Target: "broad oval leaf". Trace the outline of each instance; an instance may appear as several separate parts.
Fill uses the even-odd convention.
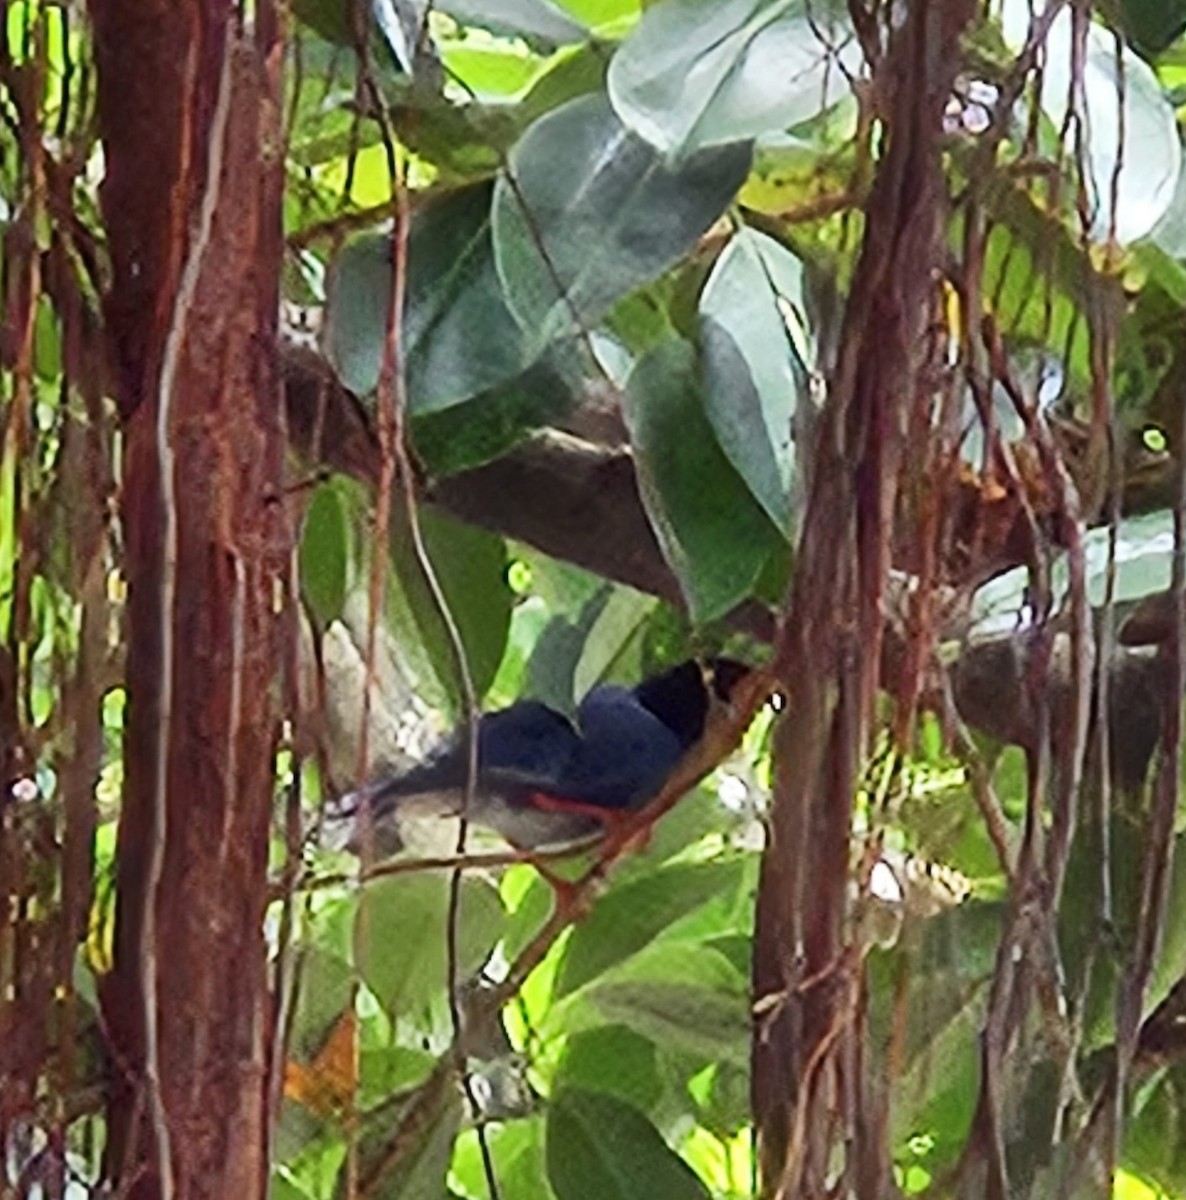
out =
[[[742,1069],[748,1066],[752,1028],[747,993],[741,982],[732,989],[688,983],[670,983],[663,980],[622,980],[597,985],[590,994],[590,1004],[598,1013],[600,1023],[620,1024],[667,1050],[681,1050],[708,1062],[726,1064]]]
[[[554,1087],[572,1085],[607,1093],[645,1112],[652,1111],[663,1097],[664,1085],[659,1063],[659,1049],[653,1042],[621,1025],[602,1025],[565,1038],[563,1054],[556,1068]]]
[[[537,48],[550,50],[560,46],[582,42],[589,37],[589,30],[561,8],[547,0],[439,0],[435,7],[467,26],[476,26],[503,37],[521,37]]]
[[[572,373],[559,359],[563,346],[550,348],[543,357],[514,378],[446,408],[416,415],[411,431],[416,454],[434,480],[468,470],[499,458],[541,426],[554,424],[570,412],[579,399]]]
[[[447,986],[448,963],[449,877],[443,873],[388,876],[368,884],[361,896],[354,931],[355,964],[362,978],[392,1018],[417,1017],[435,996],[443,995]],[[504,915],[497,887],[469,875],[462,879],[458,919],[457,969],[461,978],[469,977],[482,965],[497,939]]]
[[[415,415],[437,412],[481,394],[519,375],[528,364],[523,337],[504,303],[491,249],[489,183],[457,190],[425,206],[414,216],[408,239],[406,293],[402,328],[408,408]],[[345,386],[362,396],[375,391],[382,367],[393,286],[393,252],[391,235],[370,233],[349,241],[333,262],[328,279],[323,339],[325,352]]]
[[[1171,582],[1174,545],[1173,513],[1167,510],[1121,520],[1116,534],[1116,573],[1114,599],[1120,605],[1168,590]],[[1004,573],[980,588],[973,597],[971,630],[975,636],[988,636],[1026,628],[1033,617],[1026,608],[1030,574],[1025,566]],[[1102,607],[1106,597],[1110,529],[1103,527],[1089,531],[1084,539],[1087,600],[1092,607]],[[1065,601],[1070,584],[1065,554],[1054,565],[1051,575],[1051,586],[1056,605]]]
[[[601,31],[605,36],[610,36],[622,26],[637,18],[641,9],[645,8],[647,0],[562,0],[563,6],[575,16],[585,22],[590,28]]]
[[[317,488],[306,512],[301,535],[299,562],[302,594],[318,625],[323,629],[342,614],[350,578],[353,558],[353,529],[341,491],[335,483],[329,482]]]
[[[339,1171],[334,1196],[335,1200],[349,1200],[359,1194],[358,1179],[375,1181],[364,1188],[366,1194],[378,1200],[421,1200],[446,1196],[446,1181],[455,1145],[465,1112],[464,1094],[458,1085],[441,1090],[414,1139],[405,1142],[399,1119],[394,1119],[388,1105],[380,1105],[363,1116],[356,1163],[345,1162]]]
[[[367,0],[359,5],[360,28],[356,28],[356,18],[353,10],[356,0],[293,0],[292,9],[294,16],[328,42],[337,46],[356,47],[359,32],[371,32],[376,48],[386,46],[398,70],[408,75],[412,74],[416,54],[429,8],[428,0]],[[363,15],[364,11],[369,11],[369,23]]]
[[[645,1195],[650,1200],[708,1200],[709,1192],[686,1163],[668,1147],[656,1128],[640,1111],[607,1094],[568,1086],[558,1090],[549,1101],[546,1130],[546,1159],[549,1181],[559,1200],[634,1200]]]
[[[693,350],[687,343],[673,338],[659,345],[638,363],[629,380],[624,409],[634,449],[640,494],[663,552],[678,578],[693,619],[701,623],[721,616],[750,595],[773,554],[790,555],[789,545],[758,504],[721,449],[706,416]]]
[[[1160,1200],[1164,1196],[1181,1195],[1186,1188],[1186,1068],[1179,1062],[1172,1062],[1168,1067],[1153,1072],[1147,1084],[1141,1089],[1130,1120],[1126,1122],[1121,1161],[1133,1175],[1117,1170],[1114,1196],[1138,1200]],[[1160,1190],[1154,1190],[1147,1181],[1155,1182]]]
[[[556,1200],[553,1192],[547,1187],[544,1154],[544,1120],[542,1111],[524,1119],[488,1123],[481,1142],[472,1129],[460,1137],[455,1146],[450,1171],[452,1187],[440,1200],[457,1200],[488,1195],[488,1163],[492,1161],[500,1195],[510,1200]],[[460,1198],[456,1189],[460,1184]]]
[[[1186,0],[1116,0],[1114,14],[1118,19],[1123,31],[1137,49],[1144,54],[1156,55],[1168,48],[1186,29]]]
[[[534,123],[516,145],[495,188],[493,207],[494,255],[508,305],[536,351],[559,337],[591,330],[617,300],[665,270],[689,250],[726,208],[747,176],[752,152],[748,143],[724,146],[695,155],[676,168],[665,165],[657,152],[630,131],[617,119],[604,95],[578,97]]]
[[[497,673],[509,633],[514,596],[506,580],[507,555],[505,543],[494,534],[460,523],[432,509],[419,512],[420,530],[425,550],[462,643],[470,676],[480,699]],[[405,650],[419,671],[421,684],[436,685],[444,702],[457,712],[462,708],[462,690],[454,645],[417,556],[408,522],[393,514],[392,533],[392,571],[389,580],[389,612]]]
[[[591,625],[573,673],[573,695],[582,697],[608,678],[611,670],[622,671],[623,656],[632,647],[637,651],[647,622],[654,613],[658,600],[628,587],[618,587],[612,591]]]
[[[350,963],[343,957],[315,944],[303,948],[301,972],[302,986],[297,996],[289,1034],[289,1053],[296,1061],[311,1060],[324,1045],[327,1036],[353,1002],[354,981]]]
[[[741,859],[713,862],[672,864],[606,894],[587,919],[576,926],[568,943],[558,973],[554,994],[558,999],[578,989],[660,936],[674,921],[720,894],[736,892],[746,874],[746,863]]]
[[[718,259],[704,289],[699,305],[704,383],[708,417],[727,456],[777,527],[788,528],[795,450],[791,433],[797,404],[808,395],[809,380],[805,357],[810,355],[805,328],[802,263],[770,236],[745,228],[734,237]]]
[[[859,72],[862,56],[846,21],[831,19],[827,4],[810,4],[803,0],[667,0],[651,8],[614,57],[609,71],[609,94],[615,109],[626,125],[669,157],[680,158],[706,147],[758,136],[804,122],[850,95],[846,74]]]
[[[868,958],[870,1045],[879,1057],[895,1046],[894,1104],[891,1119],[895,1146],[921,1130],[934,1136],[934,1164],[939,1168],[962,1148],[975,1106],[979,1060],[977,1036],[982,1026],[1000,934],[1001,904],[976,902],[946,912],[920,924],[892,950],[874,950]],[[900,980],[910,979],[909,1011],[901,1011]],[[883,1056],[877,1065],[884,1071],[892,1070]]]
[[[573,993],[553,1004],[540,1028],[544,1036],[576,1033],[617,1023],[664,1048],[677,1048],[705,1062],[728,1062],[744,1068],[749,1062],[751,1024],[747,977],[710,938],[690,937],[656,940]]]
[[[1166,212],[1172,200],[1183,158],[1174,111],[1150,65],[1123,45],[1118,63],[1116,42],[1104,28],[1090,23],[1086,31],[1086,51],[1082,72],[1083,111],[1079,117],[1087,133],[1084,168],[1092,219],[1092,236],[1101,240],[1112,234],[1121,245],[1138,240],[1150,232]],[[1057,15],[1045,38],[1040,103],[1056,130],[1065,124],[1069,96],[1079,94],[1072,77],[1074,31],[1070,8]],[[1002,9],[1002,29],[1006,40],[1014,49],[1026,44],[1033,7],[1029,0],[1005,0]]]
[[[376,25],[391,51],[399,67],[410,76],[413,72],[419,47],[425,36],[425,29],[429,8],[429,0],[370,0],[371,12]]]

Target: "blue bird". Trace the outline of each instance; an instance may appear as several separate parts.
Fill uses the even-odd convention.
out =
[[[691,659],[630,689],[610,684],[597,687],[584,697],[573,720],[537,700],[522,701],[478,718],[477,775],[467,815],[470,824],[489,829],[520,850],[558,849],[597,839],[610,825],[646,805],[659,791],[676,764],[701,737],[713,702],[725,702],[748,668],[732,659],[714,659],[703,665]],[[455,734],[424,762],[403,773],[378,780],[342,799],[336,816],[356,815],[367,805],[380,850],[399,846],[384,831],[391,818],[457,817],[463,809],[469,749],[464,737]]]

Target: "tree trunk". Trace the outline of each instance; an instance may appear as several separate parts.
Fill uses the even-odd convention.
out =
[[[268,835],[280,709],[276,665],[283,660],[277,598],[286,576],[291,536],[278,497],[284,440],[276,355],[281,232],[280,29],[272,3],[261,0],[249,29],[228,0],[96,0],[92,6],[99,77],[98,103],[107,174],[101,196],[112,261],[112,283],[105,305],[124,442],[123,507],[129,606],[125,785],[118,845],[115,965],[102,990],[103,1015],[113,1055],[106,1172],[134,1200],[162,1197],[248,1198],[265,1194],[267,1160],[266,1037],[269,1010],[263,933]]]

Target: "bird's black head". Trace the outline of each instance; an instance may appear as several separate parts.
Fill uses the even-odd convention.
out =
[[[713,658],[704,663],[695,660],[688,660],[655,677],[642,681],[634,691],[638,701],[673,731],[684,748],[689,747],[702,736],[711,703],[728,701],[735,686],[750,672],[750,668],[735,660],[724,658]]]

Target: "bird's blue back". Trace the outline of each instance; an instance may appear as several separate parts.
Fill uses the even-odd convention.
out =
[[[639,701],[633,690],[607,684],[591,691],[580,704],[577,717],[580,735],[570,759],[557,779],[554,794],[564,798],[611,809],[628,809],[653,795],[679,760],[684,749],[675,733]]]
[[[536,701],[521,701],[505,709],[482,715],[478,724],[478,760],[480,775],[510,786],[545,788],[561,774],[571,759],[579,739],[572,725],[563,715]],[[458,736],[429,761],[399,777],[397,790],[406,794],[421,790],[465,787],[469,751],[464,736]]]

